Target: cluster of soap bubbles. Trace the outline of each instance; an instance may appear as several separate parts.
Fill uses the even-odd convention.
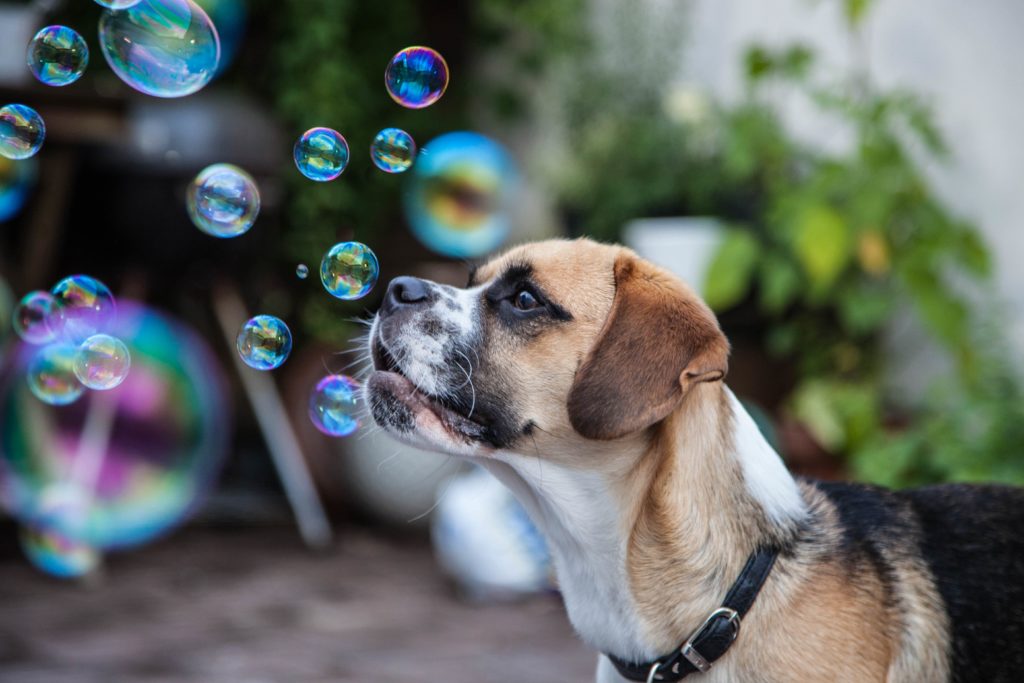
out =
[[[26,377],[30,390],[39,400],[51,405],[67,405],[79,399],[86,389],[105,391],[119,386],[128,375],[131,364],[131,355],[126,345],[118,338],[106,333],[116,320],[117,307],[113,295],[101,281],[86,275],[75,275],[64,278],[49,291],[33,291],[23,297],[13,312],[12,326],[21,339],[29,345],[39,346],[27,366]]]
[[[59,577],[78,577],[97,567],[104,549],[135,546],[155,538],[184,518],[213,483],[226,448],[230,428],[225,385],[213,353],[196,334],[167,317],[128,302],[120,302],[118,314],[103,336],[123,340],[132,350],[132,369],[117,392],[87,393],[71,406],[57,408],[40,402],[19,378],[29,374],[42,349],[24,343],[10,356],[12,371],[0,377],[0,505],[22,524],[21,542],[29,559],[42,570]],[[65,379],[69,364],[74,370],[75,354],[47,351],[60,357]]]

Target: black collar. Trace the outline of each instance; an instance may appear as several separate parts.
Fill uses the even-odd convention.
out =
[[[778,555],[778,550],[773,548],[759,548],[750,555],[745,566],[723,600],[722,605],[711,613],[699,628],[695,631],[673,652],[655,660],[643,663],[628,662],[607,654],[609,659],[623,677],[630,681],[655,682],[673,682],[680,681],[691,673],[708,671],[713,663],[723,656],[738,636],[741,619],[751,607],[770,572]]]

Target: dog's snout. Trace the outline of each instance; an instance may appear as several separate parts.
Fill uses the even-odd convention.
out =
[[[393,312],[403,307],[414,306],[426,303],[430,300],[430,291],[426,282],[417,278],[406,276],[394,278],[389,285],[381,309],[385,314]]]

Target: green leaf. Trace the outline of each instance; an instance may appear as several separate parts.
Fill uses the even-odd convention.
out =
[[[847,263],[851,255],[851,243],[848,227],[843,218],[834,210],[825,204],[812,204],[802,210],[797,220],[794,233],[793,248],[797,257],[811,281],[812,294],[819,294],[832,285]]]
[[[704,298],[713,309],[718,311],[725,310],[739,303],[749,290],[752,277],[758,258],[760,248],[758,242],[749,231],[738,229],[728,230],[708,269],[703,290]]]
[[[800,274],[791,261],[780,255],[774,253],[766,256],[761,264],[760,273],[760,283],[761,305],[766,312],[775,314],[785,309],[796,297],[800,290],[801,280]]]
[[[877,287],[861,284],[841,293],[838,299],[838,308],[841,319],[845,328],[849,331],[856,334],[862,334],[875,331],[883,325],[892,311],[895,301],[889,288]]]
[[[844,0],[844,9],[847,20],[851,26],[858,26],[864,18],[873,0]]]

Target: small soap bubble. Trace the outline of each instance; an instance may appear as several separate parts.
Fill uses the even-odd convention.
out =
[[[291,332],[285,323],[276,317],[268,315],[259,315],[252,318],[243,325],[237,338],[236,345],[239,355],[248,366],[258,370],[272,370],[282,365],[290,353],[292,346]]]
[[[296,268],[296,274],[298,278],[303,280],[307,278],[309,273],[309,267],[305,264],[299,264]]]
[[[74,369],[77,348],[73,345],[65,343],[54,343],[39,349],[29,364],[27,371],[27,377],[29,388],[38,399],[48,404],[57,406],[70,404],[78,399],[85,389],[76,376]]]
[[[350,300],[358,299],[366,295],[373,287],[379,275],[379,263],[373,251],[364,244],[357,242],[344,242],[335,245],[326,253],[321,262],[320,273],[322,283],[328,292],[339,299]]]
[[[216,29],[207,14],[193,0],[142,0],[123,10],[103,12],[100,19],[99,32],[101,51],[114,73],[129,86],[148,95],[167,98],[187,96],[204,87],[216,73],[220,58],[220,41]]]
[[[116,10],[129,8],[139,3],[141,0],[95,0],[98,4],[106,8]]]
[[[323,182],[334,180],[344,171],[348,163],[350,154],[349,146],[344,136],[332,129],[324,127],[315,127],[305,132],[296,142],[293,151],[294,161],[299,171],[306,177],[314,181]]]
[[[80,345],[75,359],[74,368],[75,375],[85,387],[95,390],[105,390],[112,389],[120,385],[128,375],[131,363],[130,353],[127,347],[121,340],[103,333],[91,336]]]
[[[324,376],[317,384],[310,397],[309,408],[310,419],[318,430],[327,435],[340,437],[349,435],[356,431],[360,424],[359,419],[361,395],[358,383],[347,375],[332,375]]]
[[[58,332],[61,328],[60,313],[56,299],[49,292],[41,291],[34,291],[23,297],[14,310],[12,325],[19,337],[29,344],[40,345],[50,343],[56,339]]]
[[[67,537],[59,532],[35,526],[26,526],[21,529],[20,540],[22,548],[28,560],[38,569],[56,578],[73,579],[82,577],[93,571],[99,566],[101,558],[100,552],[93,547]]]
[[[449,75],[448,67],[443,57],[436,51],[428,47],[412,46],[399,51],[390,61],[385,71],[385,82],[387,90],[393,100],[404,107],[417,109],[426,107],[436,102],[444,93],[448,85]]]
[[[247,172],[231,164],[215,164],[206,168],[197,175],[187,190],[187,209],[192,222],[203,232],[218,238],[230,238],[244,234],[251,228],[257,218],[260,208],[260,195],[254,180]]]
[[[110,289],[101,281],[86,275],[75,275],[64,278],[54,286],[51,292],[57,304],[59,314],[54,319],[59,329],[59,336],[77,345],[111,325],[116,317],[116,304]]]
[[[25,159],[33,156],[40,150],[45,138],[45,126],[43,120],[35,110],[25,105],[17,104],[10,104],[0,108],[0,155],[15,160]]]
[[[89,60],[89,51],[85,40],[74,30],[66,26],[55,25],[44,28],[38,32],[29,44],[27,59],[28,65],[34,76],[42,83],[54,86],[65,86],[78,80],[84,72]]]
[[[412,137],[406,131],[396,128],[385,128],[378,133],[371,144],[370,152],[373,163],[380,169],[389,173],[399,173],[408,169],[412,164],[416,154],[416,146]]]

